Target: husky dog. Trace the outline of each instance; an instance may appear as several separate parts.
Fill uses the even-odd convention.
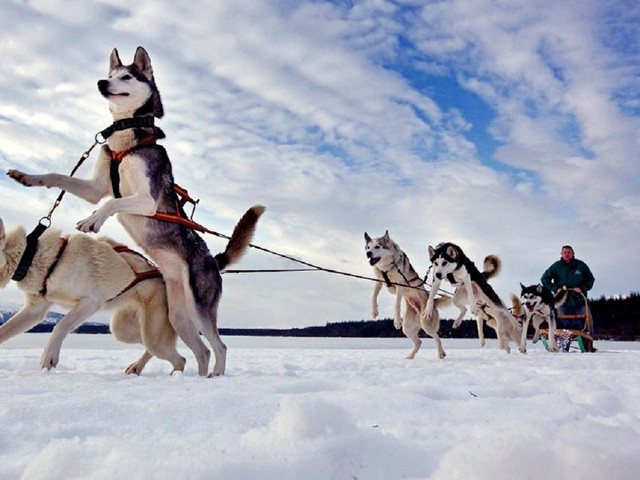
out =
[[[522,318],[523,322],[522,334],[520,344],[520,349],[526,351],[526,343],[528,326],[531,322],[535,331],[532,341],[534,344],[539,340],[540,330],[540,326],[543,322],[547,322],[549,329],[549,350],[556,352],[558,351],[555,335],[557,328],[557,307],[561,305],[566,297],[562,293],[555,299],[553,293],[541,284],[525,286],[520,282],[521,290],[520,299],[512,294],[513,312],[516,317]]]
[[[434,305],[432,297],[439,287],[442,280],[446,279],[455,289],[453,302],[460,310],[460,314],[453,324],[454,328],[459,326],[466,312],[466,305],[470,305],[473,315],[476,317],[480,346],[484,346],[485,342],[483,332],[483,320],[494,319],[496,326],[499,347],[510,353],[508,328],[513,328],[520,332],[520,326],[516,318],[511,315],[491,286],[487,283],[487,279],[497,274],[500,267],[500,262],[498,257],[491,255],[486,258],[484,264],[484,272],[480,272],[475,265],[464,253],[460,247],[452,243],[440,243],[435,249],[429,245],[428,252],[434,271],[434,279],[430,295],[423,315],[428,317],[432,314]]]
[[[446,356],[438,332],[440,321],[437,309],[431,317],[420,320],[420,313],[425,306],[430,293],[424,288],[423,283],[410,262],[407,256],[390,237],[387,230],[384,236],[372,239],[365,231],[365,249],[369,264],[373,267],[374,273],[380,281],[375,283],[371,300],[372,315],[375,319],[378,315],[377,299],[384,280],[390,293],[395,294],[396,298],[394,313],[394,326],[398,329],[402,328],[403,333],[414,342],[414,347],[407,358],[413,359],[423,343],[419,336],[420,327],[436,341],[438,357],[442,359]],[[435,300],[436,306],[441,307],[449,303],[449,299],[444,297]],[[401,305],[403,298],[405,302],[405,311],[404,320],[401,316]]]
[[[161,221],[151,217],[157,214],[184,214],[175,192],[171,163],[165,149],[154,142],[164,137],[164,133],[154,125],[154,117],[163,117],[163,106],[155,82],[150,59],[144,48],[137,47],[132,65],[123,66],[116,49],[111,53],[108,78],[98,81],[98,90],[108,101],[114,122],[110,128],[107,144],[103,146],[92,179],[84,180],[58,174],[30,175],[14,170],[8,172],[12,178],[27,186],[57,187],[95,204],[107,196],[112,196],[87,218],[78,222],[77,228],[84,232],[98,232],[108,218],[117,213],[120,222],[132,237],[157,264],[165,280],[168,299],[169,321],[179,336],[195,355],[199,375],[207,375],[210,356],[210,351],[199,336],[200,331],[212,346],[216,361],[211,376],[224,374],[226,362],[226,347],[220,338],[217,326],[217,310],[222,290],[221,271],[229,264],[238,260],[250,242],[258,219],[265,209],[259,205],[249,209],[240,220],[225,252],[213,257],[203,239],[192,229],[178,223]]]
[[[18,284],[26,298],[24,307],[0,327],[0,343],[28,330],[39,323],[54,303],[71,309],[54,328],[41,358],[41,367],[49,369],[57,367],[62,343],[67,334],[85,322],[90,315],[101,309],[113,309],[110,325],[115,338],[125,343],[141,343],[147,348],[142,357],[127,368],[126,373],[140,374],[146,364],[154,355],[171,363],[175,372],[184,370],[185,360],[176,350],[176,335],[168,320],[165,285],[159,274],[136,283],[137,274],[154,273],[156,267],[140,255],[105,237],[97,239],[81,234],[61,237],[59,230],[49,229],[39,238],[37,251],[26,275]],[[0,218],[0,287],[4,288],[11,279],[27,246],[27,239],[24,228],[18,227],[7,233]]]

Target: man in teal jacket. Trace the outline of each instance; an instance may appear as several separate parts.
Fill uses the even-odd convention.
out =
[[[542,284],[555,294],[560,289],[564,287],[568,290],[566,301],[558,310],[559,315],[582,315],[586,312],[584,299],[577,291],[581,291],[586,297],[588,292],[593,286],[595,279],[588,266],[583,261],[576,259],[573,248],[568,245],[564,245],[561,251],[561,259],[552,264],[543,274],[541,278]],[[564,328],[581,329],[584,323],[580,319],[577,323],[565,322]],[[590,332],[593,336],[593,317],[589,315],[591,319]]]

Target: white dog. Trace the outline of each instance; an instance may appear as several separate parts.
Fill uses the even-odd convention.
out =
[[[381,281],[375,283],[371,303],[372,315],[375,319],[378,315],[377,299],[384,281],[391,293],[395,294],[396,299],[394,313],[394,326],[398,329],[402,328],[403,333],[414,342],[414,347],[407,358],[412,360],[420,348],[422,342],[419,337],[420,327],[436,341],[438,357],[442,359],[446,356],[438,333],[440,321],[437,311],[429,318],[420,319],[420,313],[425,306],[429,295],[422,282],[406,255],[390,237],[387,231],[383,237],[372,238],[365,232],[365,249],[369,264],[373,267],[375,276]],[[442,297],[436,300],[437,308],[443,307],[450,302],[449,298]],[[405,303],[405,316],[401,317],[401,305],[403,298]]]
[[[157,269],[142,256],[107,238],[95,239],[81,233],[61,238],[59,230],[49,229],[39,239],[36,253],[26,275],[17,285],[25,294],[25,306],[0,327],[0,343],[28,330],[39,323],[54,303],[71,309],[56,326],[49,338],[41,359],[41,367],[50,369],[58,365],[62,342],[67,334],[78,327],[94,313],[103,309],[113,310],[110,326],[115,338],[123,342],[144,344],[146,350],[141,358],[127,368],[126,373],[140,374],[146,364],[153,355],[172,363],[174,371],[184,371],[185,359],[176,351],[176,335],[168,320],[165,285]],[[5,233],[4,224],[0,219],[0,287],[4,288],[14,275],[27,244],[25,231],[21,226]]]
[[[431,296],[439,287],[442,281],[446,280],[455,287],[454,303],[460,310],[460,314],[454,323],[454,327],[459,326],[466,312],[466,305],[470,306],[477,322],[480,346],[484,346],[483,322],[491,318],[495,321],[499,347],[510,353],[509,341],[514,337],[508,333],[506,329],[514,329],[519,333],[521,328],[516,318],[512,316],[486,279],[496,274],[499,269],[500,263],[498,257],[490,256],[485,259],[485,272],[481,273],[474,264],[457,245],[450,243],[441,243],[435,249],[429,245],[429,256],[432,263],[434,279],[430,297],[423,315],[428,316],[432,314],[434,306]]]

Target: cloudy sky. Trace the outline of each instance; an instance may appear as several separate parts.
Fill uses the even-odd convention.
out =
[[[117,46],[124,63],[130,63],[139,44],[149,51],[167,114],[158,123],[168,135],[162,142],[171,155],[177,182],[200,200],[195,219],[218,232],[229,233],[245,209],[257,202],[268,207],[255,236],[255,244],[329,268],[361,275],[372,274],[364,255],[363,232],[379,237],[387,229],[423,275],[428,267],[427,247],[445,241],[457,242],[478,265],[490,252],[501,256],[504,269],[492,283],[504,300],[523,283],[536,283],[547,266],[559,258],[560,247],[569,242],[597,277],[591,296],[623,294],[640,290],[640,166],[640,4],[630,0],[449,0],[277,1],[229,0],[177,2],[167,1],[6,0],[0,6],[0,169],[18,168],[33,173],[49,171],[69,172],[98,131],[111,124],[107,107],[95,84],[106,76],[110,51]],[[220,321],[222,327],[291,327],[370,318],[370,282],[321,272],[274,274],[226,274]],[[25,188],[1,176],[0,214],[8,228],[20,223],[30,230],[48,211],[58,191]],[[53,217],[53,224],[67,233],[94,208],[68,195]],[[236,268],[297,268],[297,264],[254,250]],[[21,293],[13,285],[0,292],[0,303],[22,303]],[[102,231],[121,241],[132,242],[113,218]],[[383,292],[380,303],[382,317],[392,316],[392,296]],[[95,155],[78,171],[78,176],[91,176]],[[224,248],[223,240],[206,238],[214,254]]]

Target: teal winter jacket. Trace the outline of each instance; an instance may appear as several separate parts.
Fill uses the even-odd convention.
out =
[[[542,284],[554,293],[561,287],[574,288],[578,286],[586,297],[588,291],[593,287],[595,279],[588,266],[583,261],[574,258],[571,262],[567,263],[561,259],[552,264],[543,274],[541,278]],[[565,303],[568,306],[576,306],[585,305],[582,299],[576,292],[570,292]]]

